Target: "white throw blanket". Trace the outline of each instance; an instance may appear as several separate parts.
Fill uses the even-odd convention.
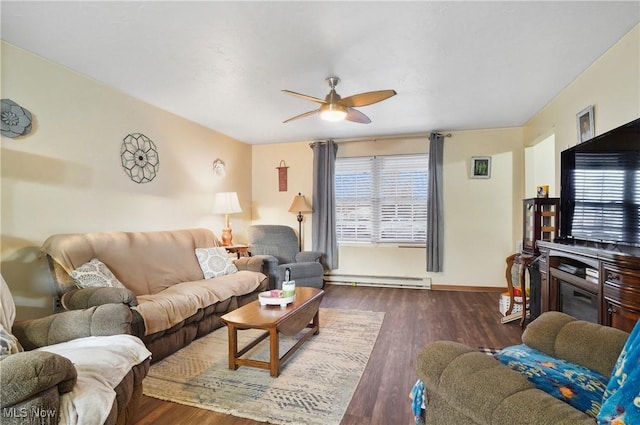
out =
[[[39,350],[58,354],[71,360],[76,368],[78,376],[76,384],[71,392],[62,395],[60,402],[59,423],[69,425],[93,425],[104,424],[110,412],[116,396],[114,389],[122,380],[132,367],[142,362],[151,355],[140,339],[130,335],[103,336],[80,338],[67,342],[40,348]]]

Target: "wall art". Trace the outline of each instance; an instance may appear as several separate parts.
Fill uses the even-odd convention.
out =
[[[581,143],[591,139],[595,135],[594,116],[594,106],[590,105],[581,111],[576,115],[577,127],[578,143]]]
[[[159,169],[159,156],[155,145],[152,140],[143,134],[139,133],[133,133],[125,136],[121,149],[121,158],[123,169],[135,183],[148,183],[154,179]]]
[[[480,179],[489,179],[491,175],[491,156],[483,157],[478,156],[471,158],[471,178]]]
[[[276,167],[278,171],[278,181],[279,191],[282,192],[286,192],[287,190],[287,171],[289,167],[285,165],[287,164],[282,159],[278,167]]]
[[[224,161],[219,158],[218,158],[212,163],[213,170],[216,175],[220,177],[224,177],[226,174],[226,165]]]
[[[10,99],[1,99],[1,110],[0,114],[1,128],[1,135],[12,138],[28,134],[32,128],[32,114],[27,109],[22,107]]]

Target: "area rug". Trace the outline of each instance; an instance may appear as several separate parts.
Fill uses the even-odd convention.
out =
[[[244,366],[234,371],[228,369],[228,333],[225,327],[193,342],[176,353],[153,365],[143,383],[144,394],[148,396],[240,417],[276,424],[325,425],[339,425],[362,375],[372,351],[384,318],[384,313],[320,308],[320,333],[304,343],[282,367],[280,377],[272,378],[267,370]],[[265,340],[244,356],[263,361],[268,360],[268,340]],[[301,336],[288,337],[280,335],[280,355],[284,354]],[[262,331],[246,330],[238,333],[239,347],[243,346]]]
[[[478,347],[478,351],[482,352],[488,355],[492,355],[500,351],[502,349],[497,348],[487,347]]]

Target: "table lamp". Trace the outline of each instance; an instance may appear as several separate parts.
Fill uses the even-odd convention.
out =
[[[313,209],[304,196],[299,193],[294,198],[292,203],[288,211],[292,213],[297,213],[297,220],[299,224],[299,231],[298,235],[299,243],[299,248],[301,252],[302,250],[301,227],[303,219],[303,214],[308,213],[312,213]]]
[[[213,212],[216,214],[225,214],[225,228],[223,228],[221,237],[223,246],[232,246],[232,230],[230,226],[229,214],[238,213],[242,212],[236,192],[220,192],[215,194]]]

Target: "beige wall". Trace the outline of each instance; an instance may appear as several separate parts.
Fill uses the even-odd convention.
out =
[[[207,227],[220,234],[224,217],[212,215],[213,193],[219,191],[238,191],[243,213],[231,216],[236,242],[247,240],[243,230],[251,219],[251,146],[185,120],[60,67],[8,44],[2,42],[2,98],[9,98],[31,111],[36,120],[30,135],[14,139],[1,137],[1,270],[10,287],[18,305],[18,317],[23,318],[43,315],[51,311],[51,287],[38,255],[39,247],[46,237],[56,233],[113,230],[136,231]],[[155,142],[159,155],[160,165],[157,177],[148,184],[136,184],[124,173],[120,160],[120,149],[123,137],[136,132],[143,133]],[[227,176],[221,179],[212,173],[212,161],[218,157],[227,163]]]
[[[640,25],[638,25],[617,43],[529,121],[524,125],[524,144],[529,146],[539,142],[551,134],[555,134],[556,164],[556,193],[559,194],[560,174],[559,160],[561,151],[577,143],[577,135],[576,114],[589,105],[594,105],[595,130],[596,136],[640,117]]]
[[[298,233],[297,214],[287,212],[296,194],[301,193],[312,204],[312,188],[313,178],[312,171],[313,157],[309,142],[283,144],[253,145],[252,183],[253,187],[252,212],[252,224],[275,224],[291,226]],[[311,215],[305,215],[302,225],[303,249],[311,249]],[[279,191],[278,176],[278,169],[282,160],[287,167],[287,191]]]
[[[336,274],[430,278],[433,284],[476,286],[504,286],[504,259],[514,250],[516,234],[520,228],[520,211],[518,207],[522,198],[524,159],[521,128],[454,132],[451,138],[445,138],[444,169],[445,217],[445,263],[443,273],[427,273],[424,248],[406,248],[386,245],[365,247],[352,245],[339,246],[339,269],[332,271]],[[297,224],[287,209],[295,192],[300,191],[311,198],[312,188],[312,152],[307,143],[260,145],[253,147],[255,160],[253,166],[254,222],[286,224],[295,228]],[[428,152],[428,141],[426,137],[417,138],[383,139],[372,141],[339,142],[338,157]],[[492,179],[470,179],[471,156],[492,156]],[[289,166],[290,180],[294,175],[299,188],[283,194],[278,192],[275,168],[283,158]],[[311,247],[311,219],[307,216],[303,232],[306,249]]]
[[[560,195],[556,189],[555,166],[558,159],[556,159],[555,141],[555,137],[553,134],[533,146],[525,147],[525,198],[532,198],[537,196],[536,187],[545,185],[549,187],[548,197],[556,197]]]
[[[443,273],[434,274],[432,278],[434,284],[471,286],[489,286],[502,287],[506,286],[504,275],[506,257],[515,251],[515,241],[521,237],[521,201],[523,197],[524,157],[522,146],[522,130],[518,128],[454,132],[452,138],[445,141],[444,167],[445,227],[445,261]],[[470,179],[471,156],[492,156],[491,179]]]

